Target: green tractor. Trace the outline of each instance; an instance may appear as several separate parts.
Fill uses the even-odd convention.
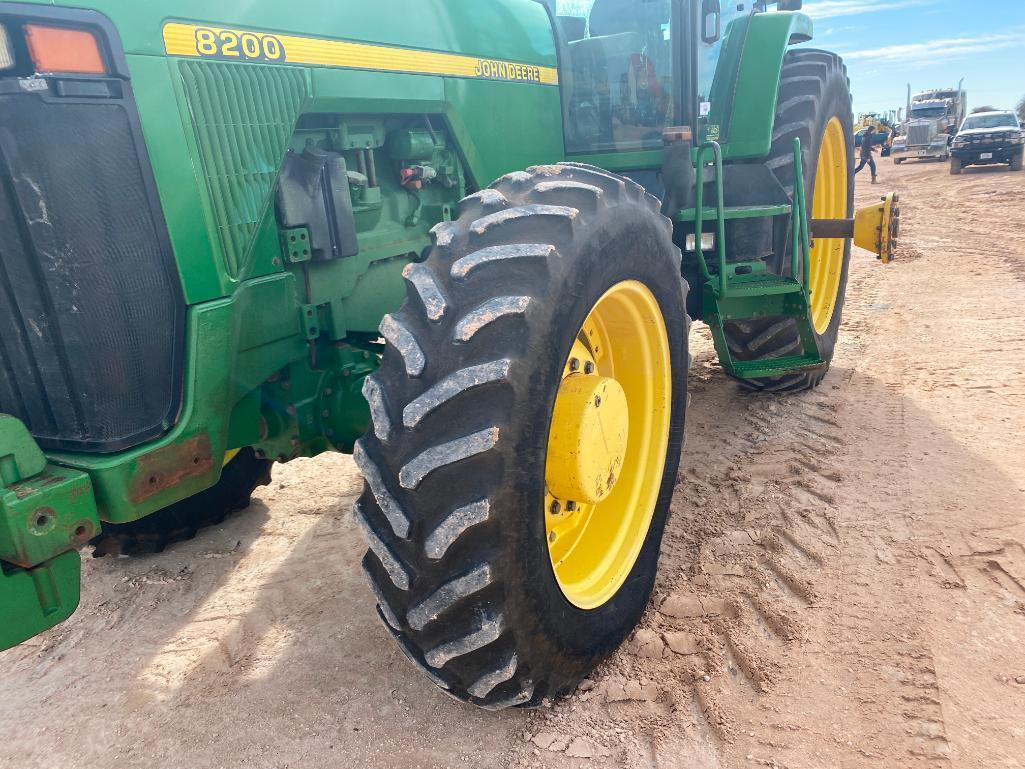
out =
[[[631,631],[649,599],[680,457],[686,409],[690,317],[709,324],[723,371],[753,390],[796,391],[816,386],[827,373],[841,320],[852,237],[889,261],[898,231],[893,195],[853,216],[851,103],[844,65],[832,52],[790,47],[813,37],[799,0],[720,5],[718,0],[382,0],[302,0],[289,4],[85,0],[77,6],[0,2],[0,248],[2,355],[0,359],[0,648],[7,648],[68,618],[79,602],[80,550],[91,543],[95,555],[155,552],[244,506],[275,463],[329,451],[352,452],[366,482],[353,513],[370,546],[362,563],[383,621],[409,659],[455,697],[484,707],[531,706],[567,692]]]

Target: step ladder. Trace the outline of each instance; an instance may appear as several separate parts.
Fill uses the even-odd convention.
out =
[[[696,254],[703,282],[704,318],[710,327],[720,364],[727,373],[739,378],[773,377],[823,369],[825,364],[818,352],[810,315],[809,266],[809,237],[801,155],[799,138],[793,143],[794,161],[794,182],[792,204],[725,207],[724,202],[722,154],[718,142],[706,142],[698,148],[695,160],[698,179],[703,180],[709,154],[714,172],[715,201],[713,206],[704,206],[704,182],[696,184],[695,207],[677,212],[677,220],[693,224]],[[796,207],[796,215],[792,216],[790,275],[803,277],[789,277],[768,272],[763,261],[728,264],[726,260],[725,222],[729,220],[790,215]],[[724,328],[726,322],[768,317],[794,318],[801,343],[801,354],[763,360],[743,361],[734,358],[727,343]],[[702,241],[703,222],[714,221],[714,248],[718,271],[713,274],[705,257]]]

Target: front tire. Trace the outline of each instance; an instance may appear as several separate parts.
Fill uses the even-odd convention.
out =
[[[672,244],[670,223],[659,214],[659,202],[632,182],[590,167],[561,164],[512,173],[462,202],[458,219],[435,226],[428,260],[406,267],[407,298],[401,309],[381,322],[387,345],[380,368],[365,388],[373,417],[373,427],[358,443],[354,454],[367,482],[353,511],[371,546],[363,562],[383,620],[408,658],[455,698],[488,708],[539,705],[544,698],[567,693],[634,628],[649,599],[680,455],[686,401],[687,321],[679,250]],[[641,483],[638,505],[609,508],[594,531],[615,541],[645,497],[651,502],[637,528],[636,551],[621,561],[619,573],[599,574],[596,590],[580,589],[579,575],[560,574],[548,541],[558,534],[550,519],[556,435],[568,422],[560,416],[566,383],[587,384],[588,378],[619,381],[623,393],[605,392],[604,408],[625,394],[630,425],[625,458],[614,484]],[[644,340],[628,345],[618,336],[631,317],[657,329],[660,342],[643,354]],[[639,445],[634,425],[655,424],[657,451],[634,463],[629,447]],[[664,366],[664,393],[647,404],[632,399],[631,391],[661,377]],[[587,323],[612,295],[622,312],[606,316],[592,337]],[[585,406],[598,408],[598,396],[587,395]]]
[[[1021,171],[1023,167],[1023,153],[1018,153],[1016,156],[1012,157],[1010,162],[1009,167],[1011,171]]]
[[[766,161],[788,193],[792,193],[794,172],[792,143],[795,136],[801,140],[805,191],[809,203],[808,218],[852,217],[854,195],[852,109],[846,69],[838,55],[824,51],[803,48],[787,52],[782,71],[772,147]],[[819,370],[777,377],[738,380],[746,389],[775,391],[800,391],[817,386],[825,375],[832,357],[841,320],[850,258],[850,241],[818,239],[811,253],[810,287],[821,293],[812,295],[811,309],[818,352],[825,365]],[[723,324],[731,355],[742,361],[771,359],[800,353],[801,343],[796,323],[790,318],[770,317]],[[825,195],[825,184],[816,198],[817,177],[823,167],[838,175],[847,174],[831,195]],[[777,254],[771,271],[781,274],[789,270],[789,239],[787,253]],[[816,306],[816,296],[828,296],[831,300]],[[834,163],[828,162],[827,154],[836,159]]]
[[[950,162],[949,171],[951,175],[960,175],[962,171],[963,165],[961,159],[955,157],[951,157]]]

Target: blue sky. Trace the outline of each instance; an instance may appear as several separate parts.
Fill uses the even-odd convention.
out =
[[[845,58],[850,76],[855,112],[882,111],[904,106],[908,81],[914,92],[937,87],[954,87],[963,76],[970,109],[988,103],[1000,108],[1012,108],[1025,93],[1025,0],[805,0],[804,11],[814,19],[815,36],[810,45],[835,51]]]

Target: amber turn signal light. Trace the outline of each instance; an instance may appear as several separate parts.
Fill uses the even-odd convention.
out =
[[[97,38],[90,31],[32,24],[26,24],[25,29],[28,48],[37,72],[44,73],[101,74],[107,71]]]

